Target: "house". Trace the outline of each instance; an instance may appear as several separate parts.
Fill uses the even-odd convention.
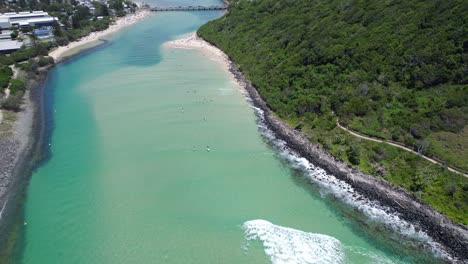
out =
[[[3,30],[0,34],[0,40],[5,40],[3,39],[10,40],[11,38],[11,31],[7,31]]]

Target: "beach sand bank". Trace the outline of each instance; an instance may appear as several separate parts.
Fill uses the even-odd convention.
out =
[[[118,19],[105,30],[96,32],[93,32],[77,41],[72,42],[65,46],[61,46],[54,50],[49,53],[49,56],[53,57],[56,63],[61,61],[66,58],[77,54],[83,50],[93,48],[102,44],[103,42],[103,38],[135,23],[143,19],[151,14],[151,12],[147,10],[137,11],[137,12]]]
[[[186,34],[179,37],[178,39],[164,43],[164,47],[169,48],[192,49],[197,49],[201,51],[210,56],[210,59],[214,60],[220,63],[220,64],[225,70],[229,71],[231,63],[228,57],[224,52],[197,36],[195,32],[191,32],[193,33]],[[233,79],[235,77],[232,75]]]

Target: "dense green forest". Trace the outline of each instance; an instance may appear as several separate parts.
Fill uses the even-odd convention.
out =
[[[402,143],[425,155],[432,156],[463,171],[468,171],[468,129],[466,125],[468,114],[468,6],[464,0],[435,1],[419,0],[412,1],[390,0],[338,0],[323,1],[313,0],[263,0],[249,1],[232,1],[226,15],[201,27],[198,34],[225,51],[255,86],[267,103],[280,117],[306,134],[312,141],[320,143],[335,156],[364,171],[386,179],[396,185],[402,186],[459,222],[468,223],[468,180],[462,176],[452,173],[417,156],[384,144],[359,140],[336,127],[336,121],[361,133]]]

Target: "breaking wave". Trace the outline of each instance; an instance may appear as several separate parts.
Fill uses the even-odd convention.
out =
[[[267,142],[273,146],[277,151],[282,159],[288,162],[293,168],[302,172],[308,180],[319,186],[320,192],[322,196],[331,195],[347,205],[350,206],[366,216],[368,220],[382,224],[393,233],[396,233],[408,239],[410,244],[417,245],[426,251],[431,252],[437,257],[445,260],[454,261],[450,254],[444,250],[443,246],[435,241],[418,226],[402,219],[398,212],[388,207],[384,206],[377,201],[369,199],[354,190],[352,186],[328,173],[323,169],[314,165],[294,151],[288,147],[286,142],[275,137],[274,132],[269,129],[266,124],[264,118],[264,113],[262,109],[252,106],[255,111],[258,118],[258,125],[260,132]],[[247,97],[248,102],[252,102],[250,98]]]
[[[264,220],[252,220],[244,223],[243,228],[245,236],[248,241],[253,240],[260,240],[263,245],[265,253],[270,259],[273,264],[288,264],[292,263],[303,264],[311,264],[344,263],[344,252],[343,247],[340,241],[333,237],[325,235],[304,232],[302,231],[276,225]]]

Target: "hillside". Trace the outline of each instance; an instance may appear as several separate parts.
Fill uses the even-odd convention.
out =
[[[246,1],[231,1],[229,12],[223,17],[200,27],[199,35],[224,50],[256,87],[271,109],[287,122],[301,130],[313,141],[321,144],[335,156],[364,171],[383,178],[396,185],[402,186],[459,222],[468,224],[468,180],[462,176],[452,173],[417,156],[384,144],[357,139],[336,127],[336,119],[341,124],[363,134],[399,142],[424,154],[435,158],[462,171],[468,171],[468,141],[466,123],[468,116],[468,6],[463,0],[449,1],[360,1],[268,0]]]

